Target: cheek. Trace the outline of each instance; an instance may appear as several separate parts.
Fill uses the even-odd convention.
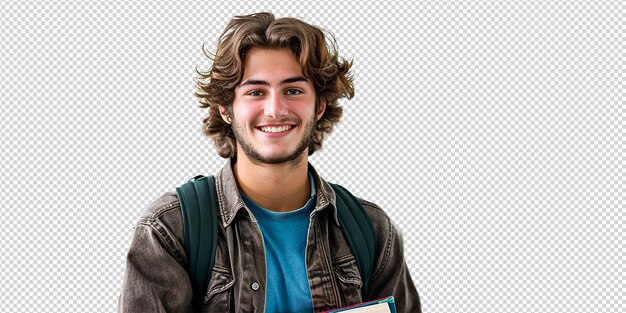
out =
[[[312,106],[309,106],[305,108],[301,111],[302,116],[306,116],[309,118],[311,118],[317,120],[318,118],[318,112],[316,107],[314,103]]]
[[[256,116],[255,112],[253,108],[244,104],[239,103],[238,105],[233,105],[232,111],[235,119],[240,125],[240,126],[247,127],[247,124],[253,122]]]

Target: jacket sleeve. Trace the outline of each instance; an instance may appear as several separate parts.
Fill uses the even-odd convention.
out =
[[[157,218],[142,218],[135,228],[133,236],[126,260],[124,279],[118,304],[118,312],[190,312],[192,296],[192,288],[186,271],[184,267],[186,263],[184,254],[181,250],[180,243],[163,221]]]
[[[373,299],[390,296],[394,296],[396,307],[398,313],[421,313],[421,305],[418,293],[411,276],[404,257],[403,242],[401,233],[385,213],[378,207],[371,203],[367,203],[372,209],[368,210],[376,222],[374,227],[377,228],[378,239],[377,253],[378,255],[375,268],[370,281],[369,294],[368,298]]]

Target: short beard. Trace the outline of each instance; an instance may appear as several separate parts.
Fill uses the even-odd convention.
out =
[[[304,135],[297,148],[293,153],[286,155],[280,155],[272,157],[266,157],[262,155],[257,151],[254,148],[250,143],[246,141],[242,129],[233,118],[231,124],[236,140],[237,145],[241,147],[243,151],[253,164],[265,164],[278,165],[283,164],[292,167],[298,166],[304,157],[304,153],[310,145],[313,139],[317,121],[313,118],[309,123],[301,124],[307,127],[304,131]]]

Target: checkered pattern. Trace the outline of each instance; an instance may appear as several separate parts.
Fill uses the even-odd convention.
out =
[[[203,41],[211,48],[230,17],[265,10],[280,16],[295,16],[333,31],[343,55],[354,60],[356,97],[345,102],[345,118],[311,160],[323,176],[382,206],[403,232],[408,263],[427,312],[625,312],[624,227],[625,218],[624,183],[624,5],[622,1],[495,1],[339,2],[232,2],[84,1],[4,1],[0,10],[0,136],[2,140],[0,171],[0,271],[0,312],[115,312],[130,236],[140,211],[153,199],[196,175],[214,173],[224,164],[200,129],[205,111],[196,107],[193,82],[195,69],[210,65],[201,52]]]

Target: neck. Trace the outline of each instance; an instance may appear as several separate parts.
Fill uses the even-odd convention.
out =
[[[242,151],[238,151],[238,158],[233,167],[234,174],[239,188],[248,198],[260,206],[269,210],[280,212],[287,212],[299,209],[306,204],[310,196],[310,183],[308,177],[308,153],[305,151],[300,159],[283,164],[260,164],[255,162],[251,162]]]

